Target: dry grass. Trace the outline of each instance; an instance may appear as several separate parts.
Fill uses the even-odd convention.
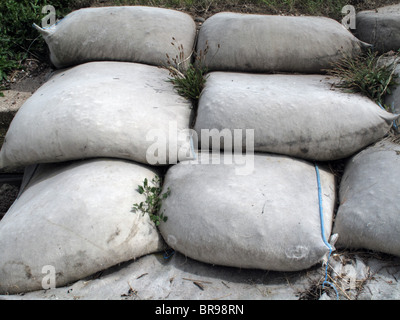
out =
[[[333,253],[328,268],[328,276],[327,280],[334,285],[338,293],[338,300],[357,300],[366,287],[369,282],[374,280],[377,275],[385,268],[396,268],[399,266],[394,256],[383,253],[367,250],[358,250],[338,250]],[[324,276],[321,272],[321,277],[318,279],[310,279],[310,285],[308,289],[299,294],[299,300],[319,300],[324,293],[327,293],[330,298],[335,299],[337,295],[331,286],[327,285],[323,288]],[[373,259],[385,262],[379,269],[373,270],[366,264],[365,275],[361,279],[358,274],[356,279],[352,280],[355,282],[351,283],[349,276],[343,268],[340,273],[338,273],[332,266],[339,263],[344,268],[346,266],[355,266],[357,260],[361,260],[365,262],[369,261]]]
[[[398,76],[395,72],[397,66],[399,62],[397,58],[400,53],[388,53],[393,58],[391,63],[380,63],[381,59],[386,59],[386,54],[380,55],[376,52],[368,51],[356,57],[346,57],[334,63],[331,70],[326,70],[329,75],[336,77],[341,80],[335,86],[349,92],[360,93],[366,96],[389,111],[389,107],[384,105],[384,98],[386,94],[391,94],[391,88],[399,83],[396,82]]]

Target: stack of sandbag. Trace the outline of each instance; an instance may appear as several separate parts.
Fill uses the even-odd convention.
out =
[[[81,9],[67,16],[56,25],[41,31],[50,48],[52,61],[59,70],[20,108],[10,126],[0,153],[0,167],[27,166],[24,183],[20,195],[0,223],[0,294],[17,293],[42,289],[47,270],[54,270],[54,285],[59,286],[78,280],[122,262],[162,250],[165,244],[148,215],[132,212],[133,204],[145,201],[145,196],[138,193],[138,187],[146,178],[150,184],[155,175],[162,174],[149,165],[162,166],[178,162],[180,147],[186,143],[181,133],[187,131],[193,114],[191,103],[177,95],[168,79],[168,70],[159,67],[165,65],[167,53],[173,58],[179,50],[170,43],[175,41],[183,46],[186,58],[190,56],[194,43],[196,28],[191,16],[173,10],[139,7]],[[156,142],[165,149],[153,147]]]
[[[332,161],[349,157],[384,137],[389,131],[396,116],[383,110],[371,100],[358,94],[347,93],[335,88],[336,79],[323,74],[332,64],[345,56],[357,56],[365,45],[337,22],[326,18],[312,17],[287,17],[224,13],[219,13],[206,20],[200,30],[196,51],[206,53],[201,62],[209,71],[205,88],[200,96],[194,129],[197,135],[198,163],[184,161],[170,168],[165,178],[164,190],[174,190],[163,204],[163,213],[170,218],[159,228],[169,246],[195,259],[209,263],[245,268],[257,268],[281,271],[302,270],[319,262],[332,247],[329,243],[335,207],[335,184],[332,172],[323,171],[322,187],[318,180],[318,169],[312,161]],[[246,151],[246,157],[234,159],[235,150]],[[211,156],[204,160],[205,152],[212,152]],[[243,159],[247,162],[247,170],[243,170]],[[256,151],[253,160],[248,152]],[[241,130],[242,134],[235,135],[234,130]],[[317,190],[323,188],[322,196]]]
[[[400,203],[398,197],[400,190],[400,145],[389,138],[378,142],[352,157],[346,166],[340,187],[340,204],[334,226],[334,232],[339,234],[337,245],[342,248],[374,250],[394,255],[400,256]]]
[[[174,144],[180,132],[189,128],[192,115],[191,104],[176,94],[172,84],[168,81],[169,71],[158,67],[166,65],[166,56],[174,57],[179,51],[174,42],[181,44],[184,50],[182,60],[189,58],[195,41],[196,25],[189,15],[164,8],[134,7],[111,7],[82,9],[71,13],[54,26],[41,30],[51,51],[51,58],[56,67],[72,66],[71,68],[60,70],[23,105],[11,124],[0,154],[0,163],[1,167],[99,157],[113,157],[133,160],[138,162],[164,165],[169,163],[169,154],[159,155],[160,163],[154,163],[154,156],[145,157],[149,146],[158,139],[164,138]],[[177,153],[171,156],[176,162]]]
[[[163,239],[172,248],[194,259],[208,263],[236,267],[283,271],[304,270],[324,260],[333,249],[331,239],[336,199],[335,177],[324,165],[315,165],[313,161],[329,161],[350,157],[386,135],[396,117],[364,97],[335,90],[332,85],[337,79],[325,77],[322,72],[344,55],[357,55],[365,45],[334,20],[315,17],[284,17],[220,13],[206,20],[200,31],[197,51],[208,52],[204,61],[210,72],[195,115],[188,101],[178,96],[168,78],[168,71],[156,66],[165,64],[166,55],[175,56],[177,49],[171,42],[183,45],[185,57],[189,58],[195,37],[195,25],[188,15],[164,9],[136,7],[80,9],[49,29],[41,30],[49,46],[53,63],[61,69],[21,107],[11,125],[0,155],[0,166],[29,166],[20,196],[0,223],[0,246],[5,249],[0,253],[0,292],[14,293],[40,289],[43,284],[43,266],[51,266],[55,269],[57,286],[82,278],[115,264],[163,249]],[[164,179],[163,192],[171,191],[160,209],[169,220],[160,224],[160,234],[147,216],[131,213],[132,205],[145,200],[136,188],[146,179],[150,182],[158,171],[150,166],[171,165]],[[237,140],[219,140],[222,130],[236,138],[242,138],[238,154],[234,153]],[[197,160],[187,160],[188,150],[195,151]],[[238,129],[247,134],[246,139],[232,132]],[[194,130],[188,130],[193,116],[196,120]],[[210,143],[216,138],[220,141],[216,150]],[[284,71],[288,74],[265,74]],[[339,238],[344,231],[338,227]]]
[[[200,31],[197,50],[204,52],[208,46],[208,52],[201,63],[210,70],[205,89],[200,98],[195,128],[201,142],[201,130],[222,129],[254,129],[254,151],[279,153],[311,160],[334,160],[347,157],[384,136],[389,130],[395,116],[382,110],[370,100],[360,95],[350,94],[335,90],[334,85],[339,79],[322,75],[325,69],[331,68],[333,64],[345,56],[354,57],[359,54],[365,44],[356,38],[338,22],[324,17],[294,17],[224,13],[219,13],[206,20]],[[265,75],[272,72],[284,72],[289,74]]]

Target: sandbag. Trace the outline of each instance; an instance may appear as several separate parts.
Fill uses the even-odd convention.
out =
[[[164,249],[164,243],[154,224],[147,215],[132,212],[132,205],[145,200],[144,196],[137,191],[138,185],[142,185],[145,178],[151,181],[157,173],[154,169],[128,161],[112,159],[97,159],[59,164],[49,164],[37,166],[25,180],[23,191],[0,222],[0,294],[11,294],[43,289],[43,282],[46,286],[52,283],[49,276],[55,276],[54,286],[58,287],[83,278],[114,265],[151,253]]]
[[[184,60],[191,55],[195,41],[196,27],[192,17],[182,12],[161,8],[133,6],[85,8],[70,13],[58,23],[48,28],[43,29],[37,26],[36,27],[41,33],[49,48],[51,61],[58,69],[87,62],[111,60],[143,63],[160,66],[167,63],[166,53],[172,58],[179,54],[177,46],[183,45]],[[184,65],[180,66],[184,69]]]
[[[254,170],[246,175],[238,175],[235,170],[239,162],[227,160],[224,154],[205,154],[201,152],[196,161],[183,161],[171,167],[165,177],[163,190],[171,189],[171,194],[163,201],[161,209],[169,219],[160,225],[160,231],[168,245],[192,259],[212,264],[243,268],[251,268],[281,271],[294,271],[308,268],[318,263],[329,250],[322,237],[319,210],[319,201],[316,171],[313,164],[283,156],[262,154],[253,155]],[[335,179],[331,173],[320,168],[320,173],[325,236],[328,240],[330,235],[335,197]]]
[[[400,4],[396,4],[379,8],[375,10],[368,10],[357,13],[356,18],[356,26],[355,35],[361,40],[369,43],[373,45],[375,50],[384,53],[391,50],[396,51],[400,48]]]
[[[400,145],[385,139],[368,148],[351,158],[346,166],[340,187],[340,204],[335,221],[334,232],[338,234],[337,246],[343,248],[369,249],[395,255],[400,257],[400,204],[399,200],[400,186]]]
[[[334,89],[332,85],[337,79],[319,75],[267,75],[223,72],[212,72],[207,79],[205,89],[200,97],[196,122],[194,127],[199,138],[201,150],[212,144],[225,128],[232,132],[236,129],[247,130],[254,130],[254,150],[260,152],[270,152],[288,155],[310,160],[334,160],[347,157],[383,137],[391,127],[393,119],[399,117],[381,109],[378,105],[367,98],[358,94],[346,93],[338,89]],[[248,140],[243,137],[241,141],[233,139],[233,144],[247,146]],[[223,140],[220,148],[232,148],[232,145]],[[206,139],[202,139],[204,129]],[[207,136],[211,137],[209,142]]]
[[[0,153],[0,167],[23,166],[31,164],[77,160],[86,158],[107,157],[126,159],[154,165],[164,165],[170,162],[176,163],[180,147],[186,143],[185,139],[179,140],[180,133],[189,127],[192,114],[191,103],[177,94],[174,90],[173,85],[167,81],[169,74],[165,69],[141,64],[118,62],[92,62],[59,71],[30,97],[19,110],[11,123]],[[163,142],[161,148],[151,148],[162,138]]]
[[[344,55],[351,56],[358,54],[365,45],[355,37],[339,23],[335,20],[323,17],[307,17],[245,14],[224,12],[215,14],[205,21],[200,30],[197,47],[197,52],[208,50],[203,63],[211,71],[271,72],[276,71],[310,73],[319,73],[329,68]]]

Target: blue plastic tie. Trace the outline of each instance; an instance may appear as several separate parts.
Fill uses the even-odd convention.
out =
[[[327,282],[328,276],[328,272],[329,260],[331,256],[333,250],[332,247],[325,237],[325,231],[323,213],[322,195],[319,170],[317,164],[315,164],[315,168],[317,177],[318,189],[319,207],[321,226],[321,230],[322,238],[326,246],[328,247],[329,251],[328,259],[327,259],[325,271],[325,278],[322,287],[324,290],[326,284],[332,287],[335,291],[337,300],[339,299],[339,295],[337,290],[334,284],[328,281]]]
[[[169,249],[167,250],[166,250],[163,257],[165,258],[163,259],[167,259],[165,260],[169,259],[174,255],[175,251],[173,249]]]
[[[396,120],[394,120],[393,123],[393,125],[396,131],[399,131],[399,129],[397,125]],[[396,112],[395,111],[394,104],[394,100],[391,105],[392,113]]]

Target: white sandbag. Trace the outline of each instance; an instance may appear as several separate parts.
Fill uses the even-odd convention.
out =
[[[357,13],[356,18],[356,26],[355,35],[361,40],[374,45],[374,49],[383,53],[392,50],[397,51],[400,47],[400,4],[396,4],[379,8],[374,10],[368,10]]]
[[[311,73],[318,73],[331,67],[331,64],[341,58],[343,54],[350,56],[360,53],[363,44],[338,22],[332,19],[321,17],[282,16],[245,14],[224,12],[214,15],[205,21],[200,30],[197,47],[197,51],[204,50],[209,47],[204,63],[211,71],[230,71],[263,72],[277,71]]]
[[[157,173],[152,169],[129,161],[110,159],[97,159],[68,163],[39,165],[22,193],[0,222],[0,290],[2,294],[23,292],[43,289],[42,284],[48,285],[52,283],[50,277],[54,275],[53,284],[58,287],[83,278],[114,265],[151,253],[162,250],[164,244],[154,224],[147,215],[131,212],[133,204],[144,201],[145,197],[137,191],[138,185],[142,185],[145,178],[151,181]]]
[[[377,141],[386,134],[397,116],[383,110],[371,100],[358,94],[346,93],[338,89],[333,89],[332,84],[337,80],[321,75],[267,75],[221,72],[211,72],[208,77],[205,88],[200,98],[195,128],[203,150],[204,142],[201,135],[208,130],[213,141],[206,141],[209,145],[214,144],[216,137],[225,129],[232,131],[236,129],[254,130],[254,151],[284,154],[310,160],[334,160],[347,157],[368,145]],[[225,141],[221,141],[222,148],[233,148]],[[236,143],[247,145],[245,138]]]
[[[209,157],[200,152],[198,161],[184,161],[169,168],[164,181],[164,190],[170,187],[171,193],[163,202],[162,209],[168,220],[160,225],[160,231],[169,246],[193,259],[208,263],[243,268],[252,268],[282,271],[292,271],[306,269],[318,263],[329,250],[322,237],[319,207],[318,185],[316,171],[313,164],[283,156],[260,154],[254,154],[254,171],[246,175],[236,175],[237,162],[227,163],[224,155],[214,154]],[[335,197],[335,186],[334,177],[330,172],[320,169],[325,237],[329,239],[330,235]]]
[[[0,167],[15,166],[98,157],[112,157],[132,160],[143,163],[158,164],[176,163],[180,146],[186,143],[177,141],[181,132],[189,127],[192,111],[190,102],[180,96],[175,92],[172,84],[166,81],[169,75],[168,71],[157,67],[133,63],[115,62],[93,62],[80,65],[67,70],[61,70],[33,94],[18,111],[10,126],[0,153]],[[164,151],[160,147],[158,158],[150,154],[157,139],[164,139]]]
[[[74,11],[68,15],[57,24],[45,29],[36,26],[42,35],[49,48],[51,61],[58,68],[70,66],[93,61],[102,61],[106,60],[136,62],[154,65],[166,65],[167,60],[166,53],[173,59],[178,53],[178,44],[183,46],[184,58],[188,58],[193,50],[196,32],[196,27],[192,17],[182,12],[161,8],[133,6],[87,8]],[[174,47],[171,42],[175,43]]]
[[[334,232],[338,234],[338,246],[344,248],[368,249],[400,256],[400,204],[399,200],[400,188],[400,145],[387,140],[383,140],[370,147],[351,158],[346,166],[340,189],[340,204],[334,226]]]

